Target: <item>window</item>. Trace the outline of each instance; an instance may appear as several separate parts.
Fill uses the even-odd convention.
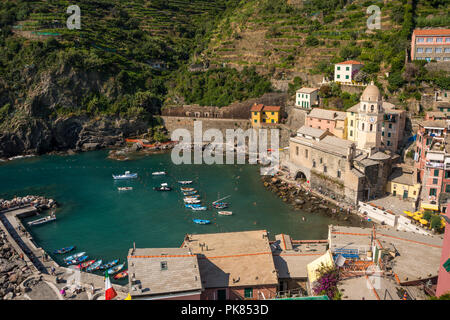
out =
[[[257,123],[257,119],[254,119],[254,123]]]
[[[442,60],[446,61],[450,61],[450,57],[444,57],[444,59]]]
[[[429,195],[432,196],[436,196],[436,193],[437,189],[435,188],[430,188],[430,190]]]
[[[439,176],[439,171],[440,170],[436,169],[434,171],[434,176],[437,177]]]
[[[341,178],[341,172],[339,169],[337,172],[337,177],[340,178]]]
[[[309,150],[305,149],[305,158],[308,158],[308,151]]]
[[[350,69],[351,68],[347,66],[346,69],[346,71],[349,71]]]
[[[424,42],[424,38],[417,38],[417,42],[419,43],[423,43]]]
[[[350,131],[350,136],[353,136],[353,131]]]
[[[317,167],[316,166],[316,163],[314,159],[313,161],[313,168]]]
[[[373,131],[373,126],[374,125],[370,124],[370,131]]]
[[[353,126],[353,120],[350,121],[350,126]]]
[[[299,153],[299,148],[300,147],[296,146],[296,154],[298,157]]]
[[[337,70],[340,70],[340,66],[337,66]]]
[[[374,105],[371,105],[371,112],[375,111],[374,110]]]
[[[444,53],[450,53],[450,48],[444,48]]]
[[[337,75],[337,79],[340,79],[340,75]]]
[[[390,123],[389,125],[389,129],[392,129],[392,124]]]
[[[274,119],[271,119],[271,123],[274,123]]]
[[[382,135],[383,137],[385,132],[383,131],[382,131]]]
[[[362,123],[362,129],[364,132],[364,123]]]
[[[245,288],[244,291],[244,297],[247,298],[253,298],[253,288]]]
[[[274,115],[276,113],[273,112],[270,114]]]
[[[254,115],[257,115],[259,113],[255,112],[254,111]]]
[[[417,53],[423,53],[423,48],[417,48]]]
[[[442,43],[443,42],[443,38],[442,37],[438,37],[437,39],[436,37],[436,42],[438,43]]]
[[[161,269],[162,270],[167,270],[168,269],[167,265],[167,261],[163,261],[160,263]]]
[[[391,142],[388,140],[387,142],[387,146],[391,146]]]
[[[320,164],[324,163],[323,162],[323,160],[324,159],[320,158]]]
[[[438,184],[438,179],[434,178],[433,181],[432,185],[433,184],[435,185]]]
[[[391,133],[389,131],[387,136],[390,137],[391,137]]]
[[[425,48],[425,53],[432,53],[433,51],[433,49],[431,48]]]
[[[450,37],[446,37],[445,40],[446,43],[450,43]]]
[[[345,78],[348,79],[349,79],[349,75],[346,75]]]
[[[327,168],[326,165],[324,165],[323,170],[324,174],[325,173],[327,172]]]
[[[435,53],[442,53],[442,48],[435,48]]]
[[[445,188],[445,192],[449,193],[450,191],[450,184],[447,184]]]
[[[426,42],[429,43],[433,43],[433,38],[432,37],[428,37],[427,39],[426,37]]]
[[[445,178],[449,178],[450,176],[450,171],[445,171]]]

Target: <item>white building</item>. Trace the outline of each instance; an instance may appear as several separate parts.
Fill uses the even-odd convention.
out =
[[[314,105],[318,105],[318,97],[319,89],[317,88],[308,88],[304,87],[296,91],[296,107],[300,108],[309,109]]]
[[[336,82],[347,83],[351,83],[355,76],[363,66],[364,65],[360,62],[352,60],[348,60],[350,61],[341,62],[337,64],[335,64],[334,81]]]

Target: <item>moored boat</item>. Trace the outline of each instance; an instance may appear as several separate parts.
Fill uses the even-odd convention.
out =
[[[128,276],[128,270],[124,270],[124,271],[117,273],[119,274],[114,275],[114,277],[113,278],[117,280],[120,279],[124,278]]]
[[[193,188],[185,188],[181,187],[181,189],[180,187],[181,191],[187,192],[188,191],[195,191],[195,189]]]
[[[199,199],[200,197],[200,195],[196,194],[198,195],[195,195],[185,196],[184,199]]]
[[[118,191],[126,191],[133,190],[133,188],[131,187],[118,187]]]
[[[198,192],[195,190],[193,191],[189,191],[183,192],[184,197],[185,196],[189,196],[194,195]]]
[[[160,175],[166,175],[166,172],[164,171],[160,171],[158,172],[154,172],[151,174],[155,176]]]
[[[201,225],[208,224],[210,223],[210,220],[194,219],[193,218],[193,222],[197,224],[203,224]]]
[[[190,184],[194,181],[178,181],[178,183],[184,185]]]
[[[93,264],[96,260],[89,260],[75,266],[75,268],[80,269],[84,269],[88,267]]]
[[[119,259],[118,259],[111,261],[105,264],[100,266],[99,269],[105,270],[103,269],[108,269],[116,265],[119,261]]]
[[[87,268],[86,271],[89,271],[87,272],[98,270],[99,268],[102,264],[102,260],[99,260],[97,261]]]
[[[130,179],[137,178],[138,174],[136,173],[130,173],[130,171],[125,171],[125,173],[121,175],[112,175],[114,180],[126,179]]]
[[[73,246],[68,246],[70,247],[66,247],[59,249],[56,250],[52,253],[57,254],[64,254],[69,252],[75,249],[77,247]]]
[[[199,207],[192,207],[191,209],[195,211],[203,211],[207,210],[207,207],[203,206]]]
[[[32,226],[37,225],[43,224],[49,222],[56,220],[56,216],[52,213],[51,215],[45,217],[32,221],[28,222],[28,225]]]
[[[88,258],[88,256],[86,255],[79,257],[75,259],[66,261],[66,264],[69,265],[77,264],[82,262]]]
[[[186,203],[193,204],[201,203],[201,200],[199,199],[184,199],[185,204]]]
[[[188,208],[201,207],[201,204],[185,204],[185,207]]]
[[[70,256],[64,258],[63,260],[66,261],[73,260],[78,258],[86,254],[86,252],[81,252],[74,254]]]
[[[228,216],[232,215],[232,212],[230,211],[218,211],[218,214],[221,215]]]
[[[121,264],[109,269],[107,272],[109,273],[107,274],[112,274],[116,273],[122,269],[124,267],[125,263],[124,263],[122,264]]]

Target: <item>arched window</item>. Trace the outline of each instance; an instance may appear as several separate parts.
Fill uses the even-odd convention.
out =
[[[374,105],[371,105],[371,112],[375,111],[374,110]]]
[[[364,131],[364,123],[362,123],[362,127],[361,130]]]
[[[363,105],[363,110],[366,111],[366,104]]]
[[[370,124],[370,132],[373,131],[373,126],[374,125]]]

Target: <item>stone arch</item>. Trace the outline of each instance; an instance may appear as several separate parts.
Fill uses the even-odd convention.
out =
[[[302,170],[298,170],[296,171],[294,176],[295,180],[307,180],[307,176]]]

